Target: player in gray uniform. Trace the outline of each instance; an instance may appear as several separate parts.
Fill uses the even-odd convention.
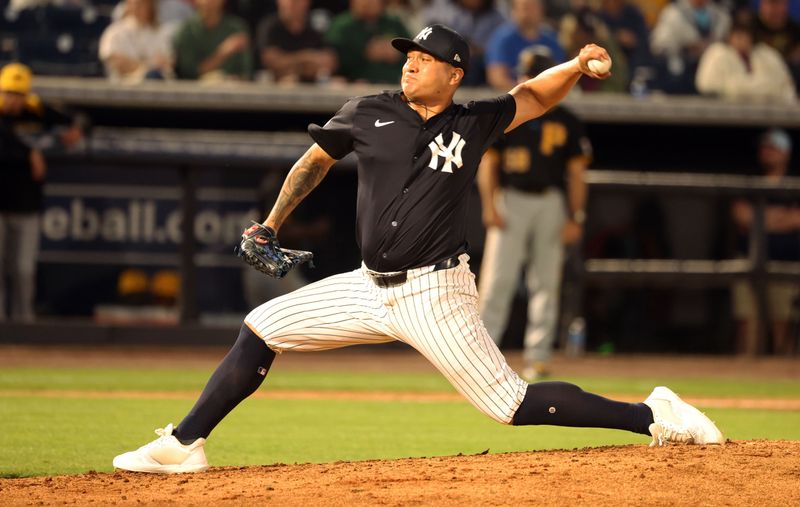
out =
[[[590,44],[577,57],[515,87],[510,93],[493,99],[455,105],[452,99],[469,65],[469,46],[459,34],[439,24],[424,28],[414,39],[393,39],[393,46],[407,55],[401,82],[402,90],[349,100],[323,128],[312,124],[308,131],[315,142],[293,167],[265,224],[270,234],[277,231],[295,207],[318,185],[336,161],[355,151],[358,163],[357,234],[363,262],[358,269],[326,278],[260,305],[246,317],[237,341],[213,374],[197,402],[180,424],[156,430],[160,438],[134,451],[117,456],[112,462],[118,469],[162,473],[202,471],[209,467],[202,447],[211,431],[232,409],[261,385],[276,355],[288,351],[319,351],[351,345],[400,341],[418,350],[481,412],[501,423],[519,425],[541,424],[622,429],[652,436],[654,445],[668,442],[723,443],[723,436],[709,419],[664,387],[657,387],[644,403],[623,403],[600,397],[563,382],[525,383],[507,364],[480,320],[474,278],[469,269],[465,238],[468,195],[482,154],[500,135],[554,107],[583,74],[604,79],[587,68],[588,60],[608,58],[606,50]],[[249,228],[243,235],[246,240],[257,228]]]
[[[478,186],[481,194],[483,220],[487,230],[479,287],[479,307],[482,319],[489,333],[499,345],[506,328],[514,294],[517,289],[520,273],[524,270],[528,296],[528,319],[524,339],[524,364],[522,375],[527,380],[542,379],[548,372],[557,327],[562,268],[566,246],[578,242],[581,234],[587,191],[584,174],[591,156],[591,145],[578,118],[567,109],[559,105],[537,118],[525,123],[506,135],[484,154],[478,173]],[[555,65],[547,49],[534,46],[521,53],[518,74],[527,80]]]

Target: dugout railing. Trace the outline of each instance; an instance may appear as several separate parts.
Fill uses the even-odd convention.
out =
[[[800,193],[800,178],[788,177],[778,182],[764,177],[717,174],[662,173],[590,170],[587,176],[590,193],[616,191],[628,194],[647,193],[660,195],[747,198],[754,203],[753,224],[749,233],[749,250],[746,258],[716,260],[702,259],[586,259],[580,264],[583,268],[577,275],[581,283],[590,283],[608,286],[726,287],[739,278],[748,280],[754,291],[759,321],[757,342],[745,344],[744,352],[749,355],[763,353],[766,348],[766,337],[769,333],[767,287],[768,282],[780,280],[800,283],[800,262],[772,261],[767,256],[765,222],[765,208],[770,198],[796,198]]]

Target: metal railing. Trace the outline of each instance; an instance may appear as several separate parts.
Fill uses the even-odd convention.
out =
[[[585,259],[581,276],[587,280],[605,284],[632,283],[663,286],[726,286],[736,279],[747,279],[752,286],[755,295],[759,325],[757,343],[751,345],[746,353],[752,354],[764,352],[769,328],[767,286],[770,281],[782,280],[800,283],[800,262],[771,261],[767,256],[767,235],[765,225],[765,211],[768,199],[772,197],[800,197],[800,177],[787,177],[778,182],[763,177],[714,174],[629,172],[621,171],[595,171],[588,171],[587,181],[592,192],[615,191],[627,193],[647,193],[736,197],[746,197],[754,202],[753,222],[749,235],[749,250],[747,258],[718,260],[694,259]]]

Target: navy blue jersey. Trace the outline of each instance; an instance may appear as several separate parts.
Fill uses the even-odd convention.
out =
[[[515,99],[510,95],[465,104],[452,104],[443,112],[425,121],[408,105],[400,90],[349,100],[324,127],[309,125],[309,132],[314,141],[333,158],[339,159],[354,151],[358,161],[357,239],[364,262],[370,269],[382,272],[399,271],[433,264],[466,250],[466,213],[469,205],[468,198],[482,154],[503,132],[513,119],[516,111]]]
[[[493,147],[500,152],[502,169],[500,179],[501,186],[514,188],[521,191],[538,192],[550,187],[565,189],[565,169],[569,160],[579,156],[590,160],[592,153],[591,143],[585,135],[584,128],[580,121],[568,110],[560,106],[551,110],[544,115],[521,125],[501,138]]]
[[[57,125],[68,125],[71,121],[70,116],[43,104],[37,96],[29,95],[24,109],[20,115],[15,116],[0,114],[0,211],[21,212],[27,213],[39,211],[43,201],[43,182],[32,179],[30,160],[31,149],[17,132],[38,133]]]

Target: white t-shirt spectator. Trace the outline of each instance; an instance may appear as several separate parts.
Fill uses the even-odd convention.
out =
[[[164,27],[173,35],[184,21],[190,17],[196,12],[190,1],[184,0],[161,0],[156,2],[157,10],[157,18]],[[125,17],[125,0],[122,0],[114,9],[112,13],[112,19],[114,22],[119,21]]]
[[[99,54],[100,58],[104,63],[113,55],[119,55],[141,63],[140,70],[136,76],[126,76],[125,79],[141,79],[147,71],[159,67],[160,61],[172,58],[171,31],[163,25],[140,25],[131,15],[119,21],[112,23],[105,31],[100,39]],[[123,76],[118,75],[110,66],[106,65],[109,76],[112,80],[122,80]]]
[[[775,49],[763,43],[754,44],[749,59],[750,70],[738,51],[728,44],[717,42],[707,48],[700,60],[696,76],[696,85],[701,94],[715,94],[727,99],[744,100],[779,101],[785,103],[792,103],[796,101],[795,86],[789,70],[782,57]]]
[[[651,34],[651,48],[654,55],[677,56],[685,49],[705,39],[716,41],[722,40],[728,33],[731,26],[731,17],[723,8],[710,1],[704,10],[708,17],[708,34],[702,34],[695,19],[695,11],[688,0],[677,0],[673,3],[666,5],[660,14],[657,22]]]
[[[53,5],[61,7],[85,7],[92,4],[86,0],[63,0],[59,1],[53,0],[11,0],[8,7],[10,11],[15,12],[22,11],[22,10]]]

